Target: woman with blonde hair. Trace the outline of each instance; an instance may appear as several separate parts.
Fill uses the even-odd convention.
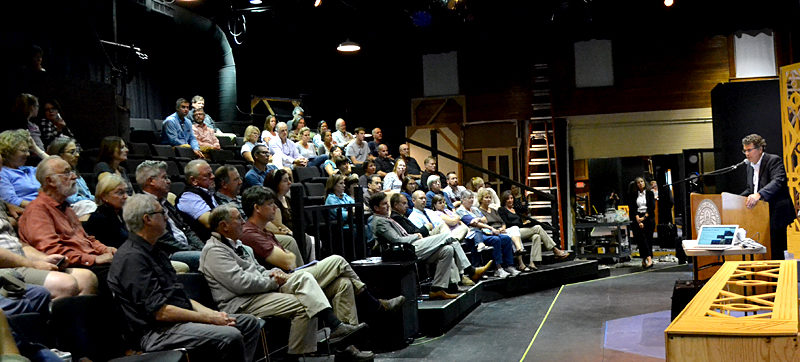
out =
[[[480,192],[480,190],[485,188],[489,193],[491,197],[491,201],[489,207],[496,210],[501,206],[501,202],[497,194],[493,188],[489,185],[485,183],[481,177],[473,177],[471,180],[471,184],[474,189],[474,192]]]
[[[38,196],[38,192],[40,185],[36,178],[36,167],[28,166],[25,165],[30,155],[30,150],[35,147],[28,131],[21,129],[11,130],[0,133],[0,154],[3,166],[0,172],[0,199],[11,205],[24,208]]]
[[[257,127],[250,125],[245,130],[244,135],[244,139],[245,143],[242,146],[240,152],[243,158],[252,164],[254,162],[252,154],[252,150],[256,144],[262,144],[259,141],[259,135],[260,131]]]
[[[383,187],[384,191],[390,192],[402,192],[401,188],[405,177],[407,169],[405,160],[399,157],[395,163],[393,171],[387,174],[384,178],[383,183]]]
[[[530,239],[533,235],[533,231],[528,228],[521,228],[514,226],[510,227],[506,225],[496,209],[490,208],[491,196],[489,189],[485,188],[479,188],[477,195],[478,208],[486,218],[486,223],[497,230],[502,234],[508,235],[511,239],[515,249],[514,253],[516,264],[516,268],[520,271],[530,271],[535,269],[525,265],[522,260],[521,256],[526,252],[522,243],[522,239]],[[541,240],[533,240],[537,242],[541,243]],[[539,246],[539,250],[542,248]]]
[[[98,206],[95,212],[91,214],[88,220],[84,225],[84,228],[87,233],[94,236],[97,240],[108,246],[119,248],[127,239],[129,234],[126,225],[122,218],[122,209],[128,197],[128,192],[126,183],[120,176],[112,174],[103,178],[97,183],[95,197],[95,201]]]

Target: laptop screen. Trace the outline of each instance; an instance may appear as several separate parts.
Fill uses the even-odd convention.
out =
[[[738,226],[736,225],[705,225],[701,227],[698,237],[698,246],[707,245],[732,245],[733,243],[735,233]]]

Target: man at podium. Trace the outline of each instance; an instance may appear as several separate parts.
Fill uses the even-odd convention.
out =
[[[783,252],[787,247],[787,233],[786,229],[795,219],[794,208],[790,197],[785,169],[781,157],[773,154],[765,153],[766,142],[759,134],[750,134],[742,139],[743,151],[748,165],[747,170],[747,188],[740,194],[747,197],[746,206],[749,209],[753,208],[760,199],[769,203],[771,248],[771,260],[784,260]]]

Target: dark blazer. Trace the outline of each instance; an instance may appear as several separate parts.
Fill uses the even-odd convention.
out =
[[[86,233],[93,236],[99,241],[107,246],[118,248],[128,239],[129,233],[125,224],[120,218],[114,208],[108,205],[99,205],[96,210],[83,225]]]
[[[796,216],[787,184],[787,178],[784,166],[782,160],[779,156],[764,152],[761,161],[758,192],[761,196],[761,199],[769,203],[771,221],[776,225],[782,227],[786,227],[794,221]],[[739,195],[747,196],[753,193],[753,167],[749,166],[746,169],[746,174],[747,188]]]
[[[393,210],[392,209],[390,217],[403,227],[408,234],[420,233],[424,237],[429,236],[429,230],[424,226],[418,227],[411,222],[408,218],[401,214]]]
[[[638,197],[638,188],[634,185],[632,190],[628,193],[627,202],[629,209],[629,219],[633,222],[635,222],[635,215],[639,214],[637,213],[638,206],[636,201]],[[648,190],[645,192],[646,198],[647,211],[648,217],[644,220],[649,221],[653,221],[655,217],[654,208],[655,210],[655,201],[654,194]]]

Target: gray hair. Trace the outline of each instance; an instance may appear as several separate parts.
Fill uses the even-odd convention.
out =
[[[144,223],[143,216],[147,214],[155,212],[158,208],[159,204],[155,196],[145,193],[140,194],[135,194],[126,201],[124,206],[122,216],[130,232],[135,233],[141,231],[144,227]]]
[[[42,186],[46,185],[46,181],[48,177],[52,175],[52,163],[56,160],[64,160],[59,156],[55,155],[51,155],[43,159],[37,166],[35,176],[37,180]]]
[[[64,152],[64,151],[70,143],[75,143],[75,139],[67,137],[59,137],[54,139],[47,148],[46,153],[50,155],[59,155]]]
[[[275,129],[276,130],[278,130],[282,128],[282,127],[287,129],[288,131],[288,126],[286,122],[280,122],[276,124]]]
[[[227,203],[229,204],[224,204],[217,207],[212,210],[209,219],[210,230],[214,231],[218,231],[219,224],[224,221],[230,222],[232,218],[231,217],[233,209],[238,211],[232,203]]]
[[[191,184],[191,179],[192,177],[196,178],[200,175],[198,170],[200,166],[204,164],[209,165],[206,161],[202,159],[194,159],[187,163],[184,169],[184,173],[187,184]]]
[[[437,175],[430,175],[426,181],[426,186],[427,184],[428,189],[430,189],[432,183],[437,181],[441,181],[439,176]]]
[[[467,198],[474,198],[474,194],[472,191],[464,189],[460,194],[461,201]]]
[[[335,122],[335,128],[338,129],[341,124],[345,122],[345,120],[341,118],[338,118]]]
[[[140,187],[144,188],[149,179],[157,177],[162,169],[165,173],[167,170],[167,165],[165,161],[146,160],[137,166],[135,174],[137,183]]]

